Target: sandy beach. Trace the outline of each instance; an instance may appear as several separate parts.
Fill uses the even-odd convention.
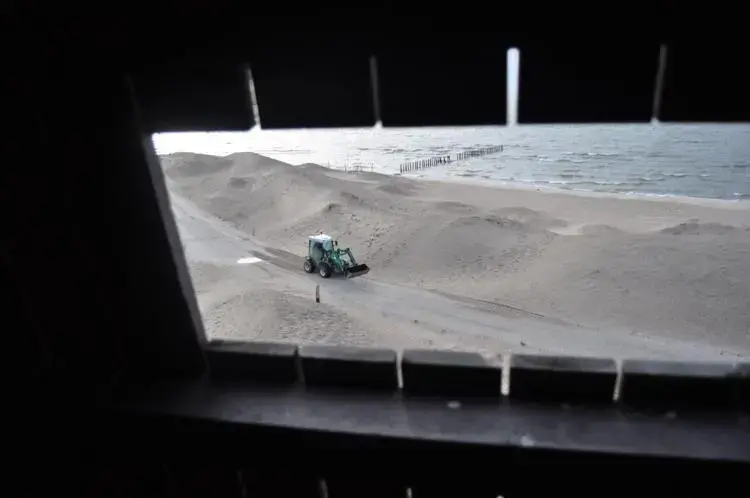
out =
[[[428,181],[373,173],[349,174],[312,164],[293,166],[249,152],[220,157],[178,152],[161,158],[208,335],[220,337],[392,347],[427,347],[495,352],[521,351],[614,356],[646,356],[700,359],[750,357],[750,202],[583,194]],[[321,278],[301,271],[308,236],[322,231],[335,237],[373,270],[367,276],[350,280]],[[321,285],[321,304],[313,300],[314,285]],[[243,256],[254,258],[252,264],[237,264]]]

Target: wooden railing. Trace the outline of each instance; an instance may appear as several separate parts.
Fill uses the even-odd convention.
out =
[[[547,495],[553,492],[578,496],[650,496],[668,489],[687,493],[708,480],[727,493],[743,479],[750,462],[750,434],[747,430],[747,409],[750,396],[750,365],[685,363],[598,358],[522,355],[488,358],[472,353],[406,349],[401,355],[392,350],[267,343],[213,341],[207,349],[210,379],[180,384],[166,383],[141,396],[131,394],[119,408],[124,422],[118,431],[125,447],[148,444],[158,449],[138,466],[145,466],[153,496],[255,497],[286,496],[325,498],[352,497],[517,497]],[[648,483],[623,477],[628,471],[645,465],[650,470]]]

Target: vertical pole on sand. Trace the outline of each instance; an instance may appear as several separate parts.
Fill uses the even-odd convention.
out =
[[[319,285],[316,285],[315,294],[315,299],[316,303],[320,303],[320,298]]]

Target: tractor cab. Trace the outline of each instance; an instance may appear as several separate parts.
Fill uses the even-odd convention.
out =
[[[363,275],[369,272],[369,267],[364,264],[358,264],[349,248],[342,249],[338,247],[338,242],[328,235],[321,233],[321,234],[310,236],[308,242],[308,253],[304,263],[304,268],[306,272],[311,273],[317,269],[323,278],[328,278],[333,272],[345,274],[347,278],[351,278]]]
[[[308,255],[317,266],[320,262],[325,254],[327,254],[333,251],[333,241],[331,237],[327,235],[321,234],[322,235],[310,236],[308,243]]]

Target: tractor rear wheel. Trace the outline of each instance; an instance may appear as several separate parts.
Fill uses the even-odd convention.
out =
[[[303,269],[304,267],[305,272],[309,273],[313,273],[315,269],[314,264],[311,259],[307,258],[306,258],[304,262]]]
[[[324,278],[328,278],[331,276],[332,272],[332,268],[326,263],[321,263],[319,267],[319,272],[320,276]]]

